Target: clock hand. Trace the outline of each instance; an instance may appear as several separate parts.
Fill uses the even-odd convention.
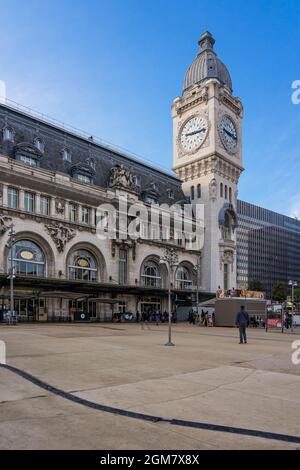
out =
[[[235,140],[237,140],[237,137],[225,128],[222,129],[228,134],[226,135],[229,135],[231,137]]]
[[[186,138],[188,136],[191,136],[201,132],[205,131],[205,128],[201,128],[203,129],[198,130],[188,133],[185,134]]]

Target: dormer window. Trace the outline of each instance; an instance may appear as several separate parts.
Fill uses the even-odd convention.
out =
[[[36,167],[38,166],[36,158],[30,156],[19,154],[18,156],[18,160],[22,162],[31,166]]]
[[[90,158],[88,160],[87,158],[87,163],[94,171],[96,168],[96,162],[94,158]]]
[[[7,126],[3,129],[3,141],[8,141],[13,142],[14,140],[14,132],[12,128]]]
[[[69,149],[68,148],[64,148],[62,151],[62,157],[63,161],[69,162],[70,164],[71,160],[71,153]]]
[[[36,138],[34,142],[35,147],[42,153],[44,153],[45,147],[44,143],[40,138]]]
[[[135,186],[140,188],[141,186],[141,176],[137,175],[133,175],[133,182]]]
[[[156,198],[152,196],[148,196],[146,195],[144,200],[145,200],[146,203],[151,204],[155,204],[157,203],[157,199]]]
[[[15,155],[15,159],[33,167],[39,167],[40,165],[40,160],[42,157],[42,152],[38,150],[36,146],[31,143],[26,142],[22,142],[22,143],[17,144],[14,151]]]
[[[174,191],[171,189],[167,189],[167,195],[169,199],[174,199]]]
[[[86,183],[90,184],[92,182],[92,178],[90,176],[79,173],[78,172],[75,176],[75,178],[76,178],[80,181],[84,183]]]
[[[158,189],[158,184],[155,182],[151,182],[151,184],[150,185],[153,190],[157,191]]]

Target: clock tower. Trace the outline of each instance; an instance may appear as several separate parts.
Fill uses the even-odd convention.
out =
[[[181,180],[184,193],[190,198],[193,205],[204,204],[204,245],[201,255],[201,287],[207,291],[214,292],[219,288],[227,290],[236,287],[236,235],[237,219],[236,212],[238,180],[243,169],[242,160],[242,127],[243,107],[240,99],[233,95],[231,77],[226,67],[221,61],[214,50],[215,40],[208,31],[201,35],[199,42],[200,50],[196,58],[187,71],[184,79],[182,95],[174,100],[172,106],[173,128],[173,169]]]

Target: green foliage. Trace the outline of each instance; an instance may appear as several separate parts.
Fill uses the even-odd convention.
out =
[[[286,285],[283,283],[278,282],[278,283],[273,286],[272,293],[272,299],[279,302],[282,302],[286,300],[287,294]]]
[[[250,282],[249,286],[249,290],[252,291],[257,291],[264,292],[265,290],[265,289],[261,281],[257,280],[254,280]]]

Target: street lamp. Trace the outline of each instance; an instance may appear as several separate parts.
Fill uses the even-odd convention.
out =
[[[165,264],[167,265],[169,281],[168,286],[168,321],[169,325],[168,332],[168,342],[164,345],[167,346],[175,346],[171,339],[171,322],[172,318],[171,305],[171,280],[173,277],[173,268],[177,266],[178,266],[178,256],[174,248],[167,248],[164,255],[160,258],[159,263],[161,264]]]
[[[294,288],[297,287],[297,281],[290,280],[288,284],[289,284],[290,287],[291,285],[292,293],[292,323],[291,328],[293,332],[293,326],[294,310]]]
[[[197,283],[196,288],[196,294],[197,310],[197,314],[198,316],[199,303],[199,299],[200,281],[200,277],[201,261],[201,257],[200,255],[197,264],[193,266],[194,271],[196,274]]]
[[[15,234],[14,227],[13,223],[10,227],[9,234],[8,232],[9,238],[7,244],[8,249],[9,247],[10,253],[10,266],[8,279],[10,280],[10,320],[13,321],[14,319],[14,283],[15,273],[13,257],[13,246],[15,242]]]

